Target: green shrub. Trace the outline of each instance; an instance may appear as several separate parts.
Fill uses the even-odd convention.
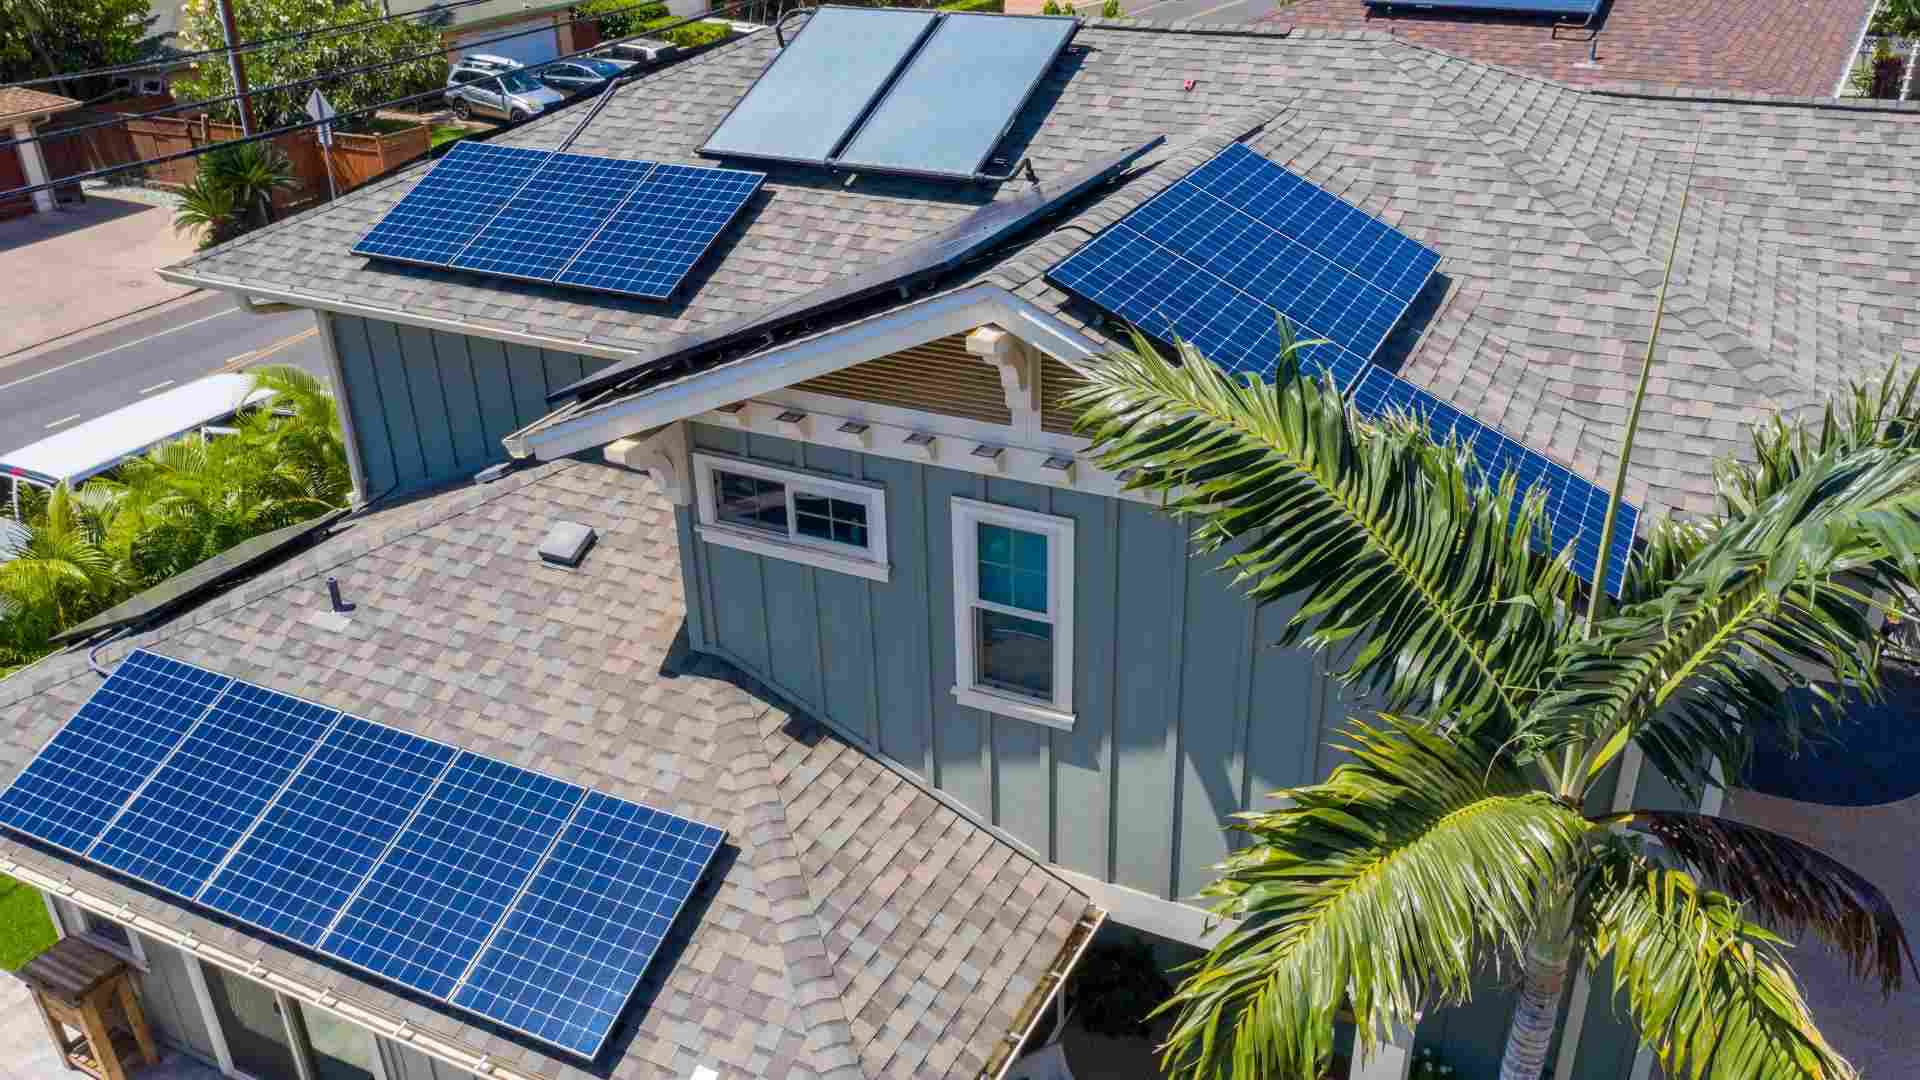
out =
[[[951,0],[951,2],[943,3],[939,5],[940,10],[955,12],[1004,13],[1004,0]]]
[[[730,25],[724,22],[704,21],[654,33],[660,27],[671,26],[681,21],[679,17],[669,16],[662,18],[655,18],[635,28],[632,33],[647,34],[685,49],[695,48],[725,39],[732,33]]]
[[[1041,13],[1044,15],[1057,15],[1062,14],[1061,10],[1056,0],[1046,0]]]
[[[650,3],[633,6],[633,0],[589,0],[577,9],[582,16],[600,16],[598,24],[602,40],[628,37],[642,32],[647,24],[671,20],[669,9],[664,3]]]
[[[1119,0],[1106,0],[1101,11],[1101,17],[1106,18],[1118,18],[1122,17],[1123,13]]]

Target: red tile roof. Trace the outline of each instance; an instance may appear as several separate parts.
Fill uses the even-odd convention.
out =
[[[1436,48],[1464,58],[1535,73],[1575,86],[1640,82],[1680,87],[1803,96],[1832,96],[1875,0],[1613,0],[1591,28],[1559,25],[1539,17],[1408,10],[1370,16],[1364,0],[1295,0],[1269,17],[1272,22],[1306,28],[1386,30],[1407,42]],[[1597,63],[1589,63],[1589,47],[1596,45]]]

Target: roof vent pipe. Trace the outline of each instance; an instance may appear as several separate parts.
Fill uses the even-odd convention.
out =
[[[332,611],[336,613],[344,614],[354,610],[354,606],[343,601],[337,578],[329,575],[326,579],[326,584]]]

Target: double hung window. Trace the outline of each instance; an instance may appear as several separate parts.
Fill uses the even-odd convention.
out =
[[[1072,684],[1073,521],[1069,519],[955,498],[952,505],[955,599],[956,699],[965,705],[1065,729],[1073,725]]]
[[[709,542],[877,580],[888,579],[884,491],[882,487],[767,466],[726,456],[694,454],[701,536]]]

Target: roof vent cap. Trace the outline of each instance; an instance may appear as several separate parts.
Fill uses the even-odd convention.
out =
[[[597,533],[590,527],[576,522],[559,521],[552,526],[538,548],[540,558],[547,563],[571,568],[578,567],[597,539]]]

